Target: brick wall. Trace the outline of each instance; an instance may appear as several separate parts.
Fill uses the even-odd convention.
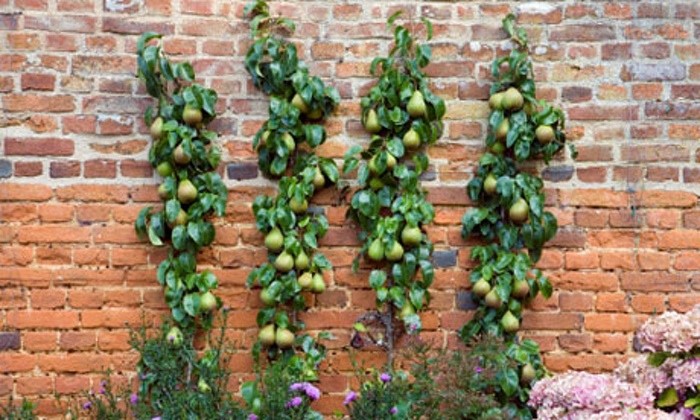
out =
[[[456,343],[455,332],[470,316],[461,306],[468,285],[469,247],[459,236],[461,217],[469,205],[464,188],[480,154],[486,125],[489,64],[503,47],[500,18],[514,10],[531,35],[540,96],[561,104],[569,118],[568,133],[580,152],[577,162],[563,156],[544,171],[551,208],[562,228],[539,264],[552,278],[556,291],[549,301],[536,300],[524,318],[525,333],[541,342],[549,369],[610,369],[632,349],[631,333],[649,314],[670,309],[685,311],[700,300],[700,212],[698,208],[700,134],[700,6],[693,1],[462,2],[304,1],[275,3],[273,8],[297,20],[300,52],[312,69],[340,90],[344,102],[329,123],[329,141],[319,149],[323,155],[340,158],[349,145],[368,140],[358,121],[359,99],[368,89],[370,59],[389,50],[384,21],[400,5],[435,22],[434,63],[428,69],[436,89],[449,102],[445,135],[430,152],[434,170],[427,184],[438,214],[429,234],[436,245],[437,272],[431,308],[423,315],[426,336],[444,343]],[[166,33],[165,47],[175,59],[193,59],[200,80],[221,92],[217,128],[222,135],[225,179],[231,190],[226,218],[217,221],[217,241],[199,260],[213,267],[222,282],[219,294],[233,309],[230,336],[240,351],[233,360],[236,384],[251,373],[250,346],[256,335],[257,294],[243,288],[247,273],[265,257],[250,209],[253,197],[274,187],[257,172],[250,139],[266,117],[268,99],[252,87],[242,64],[248,41],[247,22],[241,18],[244,1],[190,0],[0,0],[0,343],[0,399],[12,394],[42,400],[42,411],[51,412],[52,393],[74,393],[95,385],[101,371],[109,367],[130,378],[135,355],[128,351],[126,322],[139,323],[142,309],[156,319],[165,307],[154,269],[166,253],[137,240],[132,223],[141,207],[157,201],[155,175],[145,160],[149,141],[140,113],[150,103],[135,77],[135,41],[142,30]],[[358,245],[337,193],[329,191],[317,197],[333,226],[321,245],[336,268],[327,280],[330,286],[305,317],[310,330],[330,329],[336,336],[320,387],[332,395],[321,400],[324,411],[338,406],[349,383],[348,330],[357,316],[373,305],[365,273],[352,274],[350,266]],[[363,352],[362,356],[379,363],[381,355]]]

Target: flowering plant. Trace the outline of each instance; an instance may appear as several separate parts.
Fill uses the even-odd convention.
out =
[[[348,410],[351,419],[388,419],[409,418],[409,410],[411,403],[409,396],[410,384],[406,372],[399,371],[393,372],[380,372],[372,369],[368,374],[362,375],[364,379],[358,393],[351,391],[347,394],[344,403]]]
[[[571,372],[537,382],[531,391],[529,404],[537,409],[537,417],[543,419],[588,419],[592,418],[647,419],[685,419],[700,418],[700,360],[698,352],[700,345],[700,304],[686,314],[669,312],[650,319],[640,328],[635,337],[636,348],[649,353],[646,357],[641,355],[630,359],[621,365],[612,373],[594,375],[586,372]]]

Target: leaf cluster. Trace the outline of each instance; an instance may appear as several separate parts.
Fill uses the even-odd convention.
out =
[[[406,26],[396,24],[399,13],[390,16],[387,26],[393,31],[394,44],[388,56],[374,59],[371,66],[371,73],[379,78],[377,83],[361,101],[363,126],[372,136],[366,150],[357,145],[349,149],[344,158],[343,172],[347,174],[356,170],[359,187],[351,199],[348,217],[357,222],[361,228],[360,238],[364,243],[352,267],[357,271],[362,254],[375,261],[388,261],[384,268],[372,271],[369,281],[372,288],[376,291],[378,308],[390,305],[402,311],[401,319],[415,331],[420,328],[420,319],[413,313],[428,304],[430,298],[428,290],[433,281],[434,271],[431,259],[433,246],[422,229],[433,220],[435,213],[420,182],[421,175],[428,169],[429,160],[424,148],[435,143],[443,131],[442,119],[446,110],[444,101],[430,90],[427,78],[422,69],[430,63],[431,49],[428,44],[418,42]],[[428,41],[432,35],[432,26],[428,20],[423,21]]]
[[[157,271],[158,283],[165,287],[166,300],[177,323],[188,326],[200,315],[204,326],[208,328],[211,322],[210,309],[200,305],[202,295],[217,287],[217,280],[211,272],[196,273],[196,255],[202,248],[211,244],[215,236],[214,225],[206,219],[212,215],[222,216],[225,210],[228,191],[216,170],[219,164],[221,152],[216,142],[217,134],[204,128],[215,118],[216,92],[194,83],[195,74],[190,63],[173,63],[164,54],[158,41],[162,36],[148,31],[139,38],[137,50],[138,75],[145,85],[150,95],[158,100],[156,109],[149,107],[145,114],[145,121],[150,126],[153,142],[149,152],[149,161],[163,179],[157,192],[164,203],[162,208],[145,207],[139,214],[135,224],[136,231],[140,237],[147,237],[154,246],[162,246],[169,242],[171,250],[167,259],[160,264]]]

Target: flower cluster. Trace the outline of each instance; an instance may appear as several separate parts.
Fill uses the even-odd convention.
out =
[[[676,355],[689,352],[700,344],[700,305],[698,305],[686,314],[681,314],[674,312],[667,312],[651,319],[644,324],[639,330],[636,335],[636,341],[640,351],[645,352],[668,352]]]
[[[289,390],[290,392],[299,393],[302,395],[295,395],[287,402],[286,407],[289,408],[294,408],[298,407],[303,404],[304,400],[303,400],[302,396],[308,397],[311,401],[315,401],[319,399],[321,395],[321,393],[319,389],[308,382],[297,382],[290,385]]]
[[[700,304],[686,314],[670,312],[648,320],[635,335],[639,348],[653,354],[634,357],[619,366],[614,372],[596,375],[584,372],[572,372],[539,381],[535,384],[530,395],[529,405],[537,409],[538,419],[566,419],[570,420],[587,419],[693,419],[693,407],[700,407],[696,402],[700,385],[700,360],[694,351],[700,347]],[[660,407],[668,411],[663,411],[654,407]]]

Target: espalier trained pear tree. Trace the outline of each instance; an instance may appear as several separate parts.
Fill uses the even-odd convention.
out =
[[[372,269],[369,275],[369,284],[375,291],[378,311],[362,317],[356,325],[356,342],[360,334],[367,332],[366,321],[381,324],[381,337],[373,336],[375,343],[384,347],[388,352],[390,364],[393,359],[394,340],[399,330],[394,324],[395,320],[401,321],[409,332],[414,333],[421,329],[420,317],[416,312],[426,307],[431,299],[428,290],[433,281],[434,271],[431,259],[433,246],[422,228],[433,221],[434,207],[426,200],[426,191],[421,187],[420,178],[430,165],[425,148],[435,143],[442,134],[445,103],[429,89],[428,80],[422,69],[430,63],[431,49],[429,45],[416,42],[410,31],[405,26],[394,24],[400,13],[396,13],[388,19],[387,27],[393,31],[394,45],[388,56],[375,58],[371,65],[371,74],[378,77],[377,83],[361,101],[362,124],[371,137],[368,147],[354,146],[345,155],[344,172],[349,173],[357,169],[358,189],[352,197],[348,214],[362,228],[359,236],[363,244],[352,268],[358,271],[362,255]],[[428,41],[432,36],[432,24],[423,18]]]
[[[317,380],[317,366],[325,356],[325,348],[308,334],[301,334],[305,324],[297,318],[297,313],[307,308],[307,292],[318,295],[326,289],[323,271],[331,269],[331,264],[323,254],[317,251],[319,238],[326,234],[329,222],[322,213],[310,211],[309,202],[317,191],[338,181],[339,172],[333,160],[317,156],[313,150],[327,139],[322,122],[333,112],[340,99],[337,90],[326,86],[320,78],[310,75],[307,67],[298,57],[295,45],[280,35],[286,32],[294,32],[294,24],[286,18],[271,16],[267,2],[257,1],[246,6],[246,13],[251,19],[252,44],[246,56],[245,65],[256,87],[270,96],[269,118],[255,135],[253,145],[259,156],[259,167],[268,178],[279,179],[279,189],[276,197],[258,196],[253,203],[256,226],[264,235],[264,244],[268,251],[268,261],[252,271],[247,280],[248,287],[260,287],[260,299],[264,306],[258,313],[257,320],[260,330],[253,352],[257,361],[264,350],[270,360],[286,364],[291,375],[302,380]],[[263,382],[259,377],[257,382],[246,385],[251,405],[259,393],[253,391]],[[318,338],[328,338],[328,334],[321,333]]]
[[[552,294],[552,285],[539,269],[533,268],[541,256],[544,244],[556,235],[557,221],[553,214],[544,209],[545,199],[542,180],[538,177],[521,171],[518,163],[541,157],[546,163],[565,146],[564,113],[542,100],[537,100],[532,65],[528,55],[527,35],[524,30],[514,26],[515,17],[509,14],[503,21],[503,27],[514,46],[507,56],[497,58],[492,64],[492,74],[495,81],[491,88],[489,130],[486,140],[487,153],[482,156],[475,176],[468,184],[467,191],[470,198],[478,207],[466,213],[463,219],[462,234],[465,238],[472,235],[485,239],[489,244],[473,247],[470,257],[478,262],[471,274],[472,294],[478,305],[474,318],[461,329],[461,337],[467,343],[481,334],[501,335],[511,344],[506,355],[518,362],[519,371],[511,368],[499,372],[501,388],[499,398],[512,416],[530,419],[531,413],[526,404],[531,381],[543,377],[544,371],[537,344],[530,340],[520,341],[516,335],[520,328],[524,305],[540,293],[546,298]]]

